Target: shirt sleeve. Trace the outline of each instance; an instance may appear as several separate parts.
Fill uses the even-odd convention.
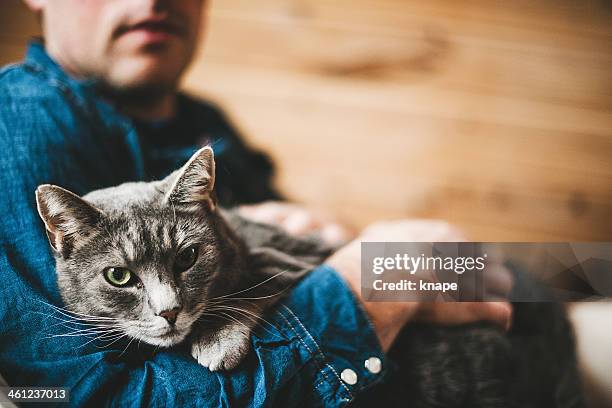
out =
[[[79,327],[62,311],[53,260],[42,224],[37,217],[34,190],[38,184],[50,182],[67,186],[77,192],[108,183],[111,179],[136,177],[129,174],[117,174],[125,167],[115,153],[124,149],[121,140],[98,134],[57,96],[19,100],[3,97],[0,108],[0,179],[3,190],[0,201],[3,212],[0,224],[0,372],[11,386],[59,386],[68,388],[71,405],[76,406],[269,406],[343,406],[359,393],[382,378],[382,371],[365,368],[365,361],[374,357],[387,366],[375,335],[351,291],[331,268],[322,266],[311,272],[275,307],[264,316],[269,323],[256,328],[251,336],[252,351],[236,369],[226,372],[212,372],[200,365],[182,348],[149,351],[145,345],[119,337],[115,343],[101,342],[100,333]],[[97,143],[102,137],[106,142],[100,147]]]
[[[306,277],[285,300],[265,316],[268,323],[255,330],[252,337],[252,351],[237,368],[229,372],[210,372],[185,355],[174,352],[162,352],[138,370],[130,373],[130,382],[115,397],[115,402],[124,402],[130,396],[135,398],[136,406],[155,401],[153,405],[168,406],[233,406],[248,407],[271,406],[317,406],[334,407],[345,406],[361,391],[383,379],[383,371],[374,374],[365,367],[365,361],[374,358],[385,360],[376,338],[364,315],[355,302],[349,289],[332,269],[322,266]],[[142,385],[146,378],[153,383],[154,394],[149,401]]]
[[[68,318],[50,306],[37,294],[29,292],[26,282],[20,276],[13,276],[14,284],[8,287],[13,293],[2,293],[2,298],[11,300],[2,302],[2,321],[0,333],[0,363],[11,385],[30,386],[68,386],[71,405],[80,406],[101,405],[114,406],[235,406],[248,407],[271,406],[345,406],[362,391],[383,379],[386,364],[385,359],[372,329],[349,289],[330,267],[321,266],[310,273],[294,288],[288,297],[265,315],[267,323],[255,329],[251,337],[252,351],[236,369],[225,372],[212,372],[197,363],[186,350],[178,349],[163,350],[149,356],[127,340],[108,348],[98,348],[93,335],[74,336],[75,327],[67,323]],[[0,266],[3,277],[9,277],[15,265],[3,255]],[[366,361],[378,361],[379,368],[368,368]]]

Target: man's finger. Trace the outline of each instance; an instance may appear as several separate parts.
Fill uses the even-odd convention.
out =
[[[474,316],[481,318],[477,320],[489,321],[496,324],[507,331],[510,329],[512,320],[512,307],[510,303],[506,302],[472,302],[468,307],[473,309]]]

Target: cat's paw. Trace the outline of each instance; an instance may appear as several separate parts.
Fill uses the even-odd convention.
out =
[[[242,360],[248,352],[250,348],[249,338],[250,334],[245,328],[234,326],[229,326],[221,330],[213,336],[200,339],[192,344],[191,351],[192,356],[202,365],[206,367],[211,371],[228,370],[235,368]]]

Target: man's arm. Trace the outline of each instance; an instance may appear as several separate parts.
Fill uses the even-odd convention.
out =
[[[489,321],[507,330],[511,325],[512,307],[507,301],[493,302],[363,302],[364,307],[373,324],[384,351],[388,351],[402,328],[407,322],[416,320],[445,325],[457,325],[481,321]],[[361,242],[458,242],[467,240],[462,231],[446,222],[438,220],[415,219],[380,222],[367,227],[357,238],[338,250],[326,262],[338,271],[355,293],[361,293]],[[512,284],[510,271],[501,264],[489,267],[490,277],[501,281],[506,290],[510,290]]]
[[[176,403],[183,405],[218,405],[230,402],[243,406],[259,405],[263,402],[286,406],[287,402],[298,402],[308,405],[343,405],[362,389],[381,379],[387,365],[371,326],[348,286],[330,268],[321,267],[303,280],[275,310],[264,316],[274,327],[257,329],[252,339],[253,353],[234,371],[214,374],[197,364],[185,350],[162,351],[152,356],[140,357],[138,344],[121,339],[108,347],[100,348],[104,343],[87,336],[65,314],[48,305],[61,306],[51,254],[35,211],[34,191],[38,184],[49,182],[66,186],[79,193],[138,177],[138,158],[133,156],[133,134],[122,136],[120,124],[107,123],[94,129],[92,124],[101,120],[67,103],[76,98],[65,98],[63,88],[58,84],[58,88],[47,93],[32,92],[24,96],[19,90],[3,88],[0,97],[0,179],[3,189],[0,205],[4,212],[0,222],[0,328],[0,365],[7,380],[12,385],[66,386],[71,388],[73,403],[108,403],[121,401],[125,405],[165,406]],[[382,372],[365,368],[365,361],[372,357],[382,361]]]
[[[129,346],[127,341],[104,348],[97,348],[105,342],[88,343],[95,335],[70,336],[76,326],[65,322],[68,318],[47,305],[45,298],[28,290],[26,281],[19,276],[10,276],[18,265],[2,255],[0,267],[3,277],[9,277],[11,284],[2,286],[2,299],[12,299],[10,312],[2,303],[3,316],[0,333],[0,361],[11,385],[34,386],[68,386],[72,405],[114,404],[124,406],[216,406],[226,404],[232,406],[288,406],[304,404],[311,406],[342,406],[362,389],[382,379],[383,372],[374,374],[365,369],[364,362],[373,356],[384,362],[384,357],[364,314],[356,307],[350,291],[334,272],[323,266],[316,270],[300,283],[283,302],[265,316],[267,322],[255,329],[252,338],[252,353],[233,371],[212,373],[197,363],[186,350],[160,350],[153,356],[142,357],[144,351],[134,342]],[[349,384],[342,380],[342,372],[349,369],[356,373],[356,383]],[[14,292],[19,291],[28,298],[15,301]]]
[[[364,361],[372,356],[384,360],[372,328],[343,280],[328,267],[320,267],[297,285],[284,302],[265,316],[272,325],[263,324],[252,336],[253,352],[238,368],[229,372],[212,373],[197,363],[185,349],[163,350],[151,355],[139,353],[145,346],[123,339],[104,347],[108,343],[75,322],[62,310],[51,253],[35,210],[34,191],[38,184],[50,182],[66,186],[80,193],[135,176],[127,174],[132,166],[128,140],[115,139],[90,125],[94,120],[66,103],[59,88],[55,94],[16,96],[4,91],[0,103],[0,179],[3,189],[0,206],[4,211],[0,224],[0,342],[0,366],[7,381],[13,386],[69,386],[72,404],[107,404],[165,406],[177,404],[188,406],[213,406],[231,403],[241,406],[256,406],[264,403],[284,406],[291,402],[310,405],[343,405],[362,388],[381,379],[381,375],[365,370]],[[342,379],[342,371],[353,370],[347,381]]]

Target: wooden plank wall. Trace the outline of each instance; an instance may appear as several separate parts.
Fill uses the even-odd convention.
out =
[[[447,219],[464,227],[474,240],[611,240],[612,229],[612,7],[604,1],[519,1],[307,0],[212,0],[204,45],[185,82],[185,89],[221,102],[252,144],[269,152],[278,166],[277,184],[291,199],[330,210],[358,228],[381,218],[432,217]],[[11,23],[0,24],[0,63],[19,54],[32,21],[16,0],[7,0]]]

